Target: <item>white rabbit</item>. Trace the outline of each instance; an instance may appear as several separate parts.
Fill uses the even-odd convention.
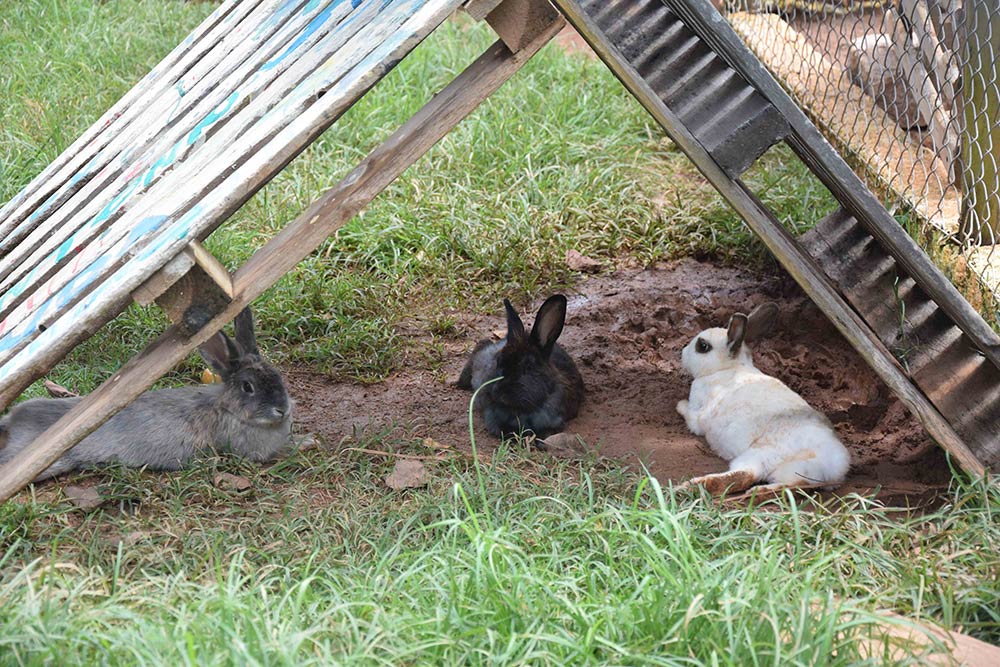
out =
[[[731,318],[727,329],[711,328],[701,332],[682,351],[682,367],[694,377],[688,400],[679,401],[677,408],[693,434],[705,437],[712,450],[731,463],[729,472],[695,477],[682,486],[702,485],[712,494],[742,491],[761,481],[770,483],[765,489],[771,491],[790,486],[833,486],[843,481],[849,466],[849,454],[835,433],[828,419],[778,379],[764,374],[753,365],[751,352],[744,343],[769,331],[777,319],[778,307],[772,302],[757,307],[749,316],[738,313]]]

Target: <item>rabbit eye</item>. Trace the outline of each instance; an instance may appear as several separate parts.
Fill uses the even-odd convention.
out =
[[[248,381],[243,381],[242,385],[242,389],[245,393],[250,394],[254,394],[254,388],[252,384]]]
[[[696,343],[695,348],[697,353],[705,353],[709,352],[712,348],[711,344],[703,339],[699,338]]]

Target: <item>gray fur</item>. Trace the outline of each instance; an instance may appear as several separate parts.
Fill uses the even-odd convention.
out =
[[[291,402],[278,372],[255,353],[244,353],[243,347],[219,332],[212,342],[217,350],[231,345],[228,364],[220,364],[217,357],[209,361],[222,372],[224,384],[166,389],[144,393],[75,446],[37,477],[36,481],[81,468],[112,463],[162,470],[179,470],[197,455],[214,452],[231,452],[254,461],[270,460],[288,450],[291,442]],[[79,402],[79,398],[29,400],[16,406],[0,422],[0,430],[7,438],[0,452],[0,464],[6,463]],[[246,339],[247,316],[242,315],[241,327],[236,330],[249,349],[256,350],[251,323],[250,339]],[[208,358],[212,346],[207,344],[202,353]]]

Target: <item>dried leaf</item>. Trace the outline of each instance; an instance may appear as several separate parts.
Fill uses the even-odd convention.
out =
[[[432,449],[441,450],[451,450],[452,448],[450,445],[444,444],[437,441],[432,438],[428,437],[423,439],[423,445],[428,448]]]
[[[572,249],[567,251],[565,259],[568,267],[572,270],[587,273],[597,273],[601,271],[603,267],[602,263],[599,261],[581,254],[577,251]]]
[[[93,510],[103,505],[104,499],[98,492],[96,488],[92,487],[66,486],[63,491],[65,496],[75,507],[85,510]]]
[[[228,491],[233,491],[239,493],[244,492],[252,488],[252,484],[250,480],[245,477],[228,473],[218,473],[214,479],[214,484],[217,488]]]
[[[420,461],[404,459],[397,460],[397,461],[391,474],[386,477],[385,481],[388,486],[395,490],[399,490],[424,486],[428,483],[429,479],[426,467]]]
[[[206,367],[203,370],[200,377],[200,382],[203,384],[214,384],[223,382],[222,378],[218,374],[214,373],[211,369]]]
[[[50,396],[54,398],[59,398],[78,397],[78,394],[56,383],[49,380],[44,380],[44,387]]]

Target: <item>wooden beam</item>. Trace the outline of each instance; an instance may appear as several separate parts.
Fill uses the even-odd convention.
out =
[[[548,29],[557,21],[562,24],[562,18],[547,0],[504,0],[486,16],[486,21],[512,51],[521,50],[539,34]]]
[[[234,297],[226,308],[190,337],[184,336],[178,325],[172,325],[139,355],[130,361],[25,449],[0,469],[0,502],[6,501],[75,444],[136,398],[189,353],[220,329],[351,218],[509,78],[559,31],[561,23],[555,22],[519,52],[512,53],[501,41],[491,47],[364,160],[341,182],[322,196],[260,249],[234,276]]]
[[[464,7],[465,11],[474,19],[478,21],[484,20],[488,14],[500,4],[502,0],[469,0]]]
[[[601,31],[575,0],[555,0],[567,18],[615,74],[760,238],[782,265],[848,341],[921,422],[929,434],[943,447],[954,455],[962,467],[978,477],[984,474],[984,468],[953,429],[926,397],[911,383],[898,363],[861,318],[844,300],[815,262],[762,203],[739,182],[731,179],[621,54],[601,37]]]
[[[156,298],[156,302],[166,313],[172,323],[179,325],[184,335],[191,336],[203,327],[232,301],[234,293],[231,275],[225,267],[198,242],[192,242],[181,255],[190,258],[191,268],[182,277]]]

